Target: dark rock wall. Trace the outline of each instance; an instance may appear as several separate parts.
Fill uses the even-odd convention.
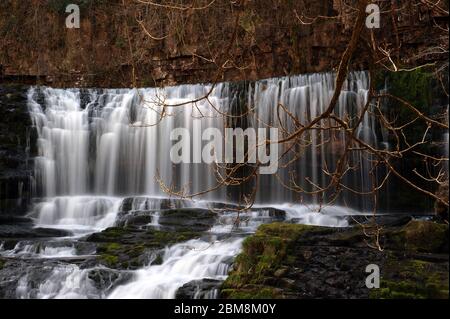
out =
[[[21,214],[26,212],[31,197],[32,187],[32,170],[33,168],[31,156],[35,154],[36,143],[31,126],[31,120],[27,108],[26,87],[18,86],[0,86],[0,214]]]

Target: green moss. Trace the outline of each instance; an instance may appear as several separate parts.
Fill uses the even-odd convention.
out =
[[[407,224],[404,230],[405,231],[406,247],[408,250],[412,250],[426,252],[439,252],[444,250],[445,246],[448,246],[448,225],[444,224],[440,224],[429,221],[412,221]]]
[[[109,243],[108,245],[107,243],[106,250],[108,251],[112,251],[119,250],[122,246],[120,244],[116,243]]]
[[[0,259],[0,270],[3,269],[4,266],[6,262],[5,261]]]
[[[222,286],[222,295],[226,298],[281,298],[295,292],[293,288],[282,285],[283,289],[279,290],[275,288],[280,286],[280,277],[274,274],[281,269],[288,269],[294,265],[298,266],[299,260],[298,246],[314,244],[318,244],[317,240],[326,239],[323,243],[345,247],[358,247],[370,250],[365,243],[365,237],[360,228],[347,229],[342,231],[324,227],[308,226],[283,223],[274,223],[260,226],[255,234],[244,241],[242,251],[235,260],[234,268]],[[370,290],[369,294],[371,298],[419,299],[426,298],[448,298],[448,263],[432,262],[417,259],[418,253],[448,254],[448,225],[439,224],[429,221],[412,220],[407,225],[400,227],[386,227],[382,233],[382,246],[386,249],[380,253],[381,284],[381,288]],[[308,260],[302,260],[307,266]]]
[[[116,268],[119,261],[119,260],[118,256],[111,255],[105,254],[103,255],[101,255],[100,260],[106,264],[108,266],[114,268]]]
[[[431,103],[431,83],[433,74],[422,68],[409,72],[395,72],[388,75],[390,91],[395,96],[403,98],[414,105],[421,110],[427,110]],[[401,107],[401,115],[405,115],[410,112]]]
[[[385,235],[388,241],[388,247],[392,249],[403,250],[432,253],[448,252],[448,224],[441,224],[429,221],[412,220],[402,228],[395,232],[392,232]]]
[[[379,290],[373,290],[370,296],[371,298],[382,299],[448,299],[449,297],[448,287],[446,288],[441,285],[443,284],[431,283],[427,283],[423,285],[410,280],[401,281],[399,282],[387,280],[381,282],[382,288]]]
[[[147,258],[140,258],[149,250],[158,250],[166,246],[180,242],[186,241],[199,236],[198,232],[187,231],[173,232],[160,231],[152,229],[145,231],[133,228],[129,228],[111,227],[101,232],[90,235],[86,240],[97,243],[97,254],[99,254],[99,261],[108,267],[122,269],[134,269],[143,265]]]
[[[110,227],[99,233],[95,233],[91,235],[88,239],[90,241],[115,241],[120,239],[120,238],[128,233],[128,231],[126,228],[114,227]]]
[[[381,285],[380,289],[375,289],[371,291],[370,298],[393,299],[448,299],[449,295],[449,285],[448,270],[437,269],[433,263],[420,260],[405,260],[400,262],[396,259],[392,259],[385,265],[383,273],[387,275],[381,279]]]
[[[237,298],[240,296],[251,296],[261,290],[259,288],[257,292],[248,289],[248,285],[260,285],[266,278],[273,277],[276,270],[280,268],[287,259],[292,263],[295,261],[295,257],[289,255],[290,243],[305,235],[310,232],[321,230],[321,227],[282,223],[273,223],[260,226],[255,234],[245,239],[242,253],[237,256],[234,265],[235,270],[231,272],[222,286],[224,290],[228,290],[234,292],[227,295],[231,298]],[[235,288],[243,289],[244,292],[233,291]]]
[[[151,243],[154,245],[163,246],[178,242],[186,241],[193,238],[198,237],[199,233],[190,231],[172,232],[149,230],[148,232],[152,237]]]
[[[255,235],[260,235],[275,236],[280,237],[286,239],[294,239],[301,235],[305,234],[305,232],[315,231],[321,228],[321,227],[305,225],[293,224],[277,222],[275,223],[265,224],[260,226],[257,231]]]
[[[282,297],[280,293],[277,289],[270,287],[255,287],[257,288],[242,289],[236,290],[238,289],[223,289],[221,292],[223,297],[231,299],[278,299]]]
[[[161,254],[158,254],[154,260],[153,259],[152,265],[161,265],[163,262],[163,256],[162,258]]]

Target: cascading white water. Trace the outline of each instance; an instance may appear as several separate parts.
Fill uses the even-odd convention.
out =
[[[325,110],[333,93],[335,76],[331,74],[313,74],[265,80],[239,87],[224,83],[215,86],[207,98],[194,103],[189,102],[206,94],[212,89],[211,85],[185,85],[160,89],[87,90],[40,88],[31,88],[28,93],[28,105],[33,122],[37,129],[39,155],[35,161],[38,194],[44,198],[35,205],[33,212],[39,226],[69,229],[78,236],[110,227],[116,222],[119,211],[131,214],[143,212],[151,215],[151,222],[147,227],[158,227],[159,209],[166,208],[197,207],[208,208],[207,201],[230,202],[228,190],[223,187],[202,197],[200,202],[169,201],[154,177],[159,176],[164,184],[187,194],[206,190],[217,184],[213,166],[202,163],[172,164],[169,150],[175,142],[170,141],[169,136],[174,127],[188,130],[192,140],[182,142],[191,150],[201,137],[192,120],[201,118],[201,127],[222,129],[231,123],[223,118],[220,112],[243,112],[247,107],[256,108],[246,119],[252,127],[278,126],[277,107],[280,103],[304,125]],[[37,288],[30,292],[28,273],[21,278],[16,293],[19,298],[33,298],[173,298],[183,284],[204,279],[222,280],[226,277],[230,260],[238,254],[244,235],[255,231],[259,225],[270,220],[268,211],[260,210],[245,213],[238,233],[232,232],[236,214],[224,212],[205,238],[195,239],[166,248],[161,265],[150,265],[134,272],[133,280],[107,293],[98,290],[88,276],[88,271],[75,265],[58,265]],[[278,178],[268,175],[260,176],[257,202],[260,208],[268,204],[286,212],[286,219],[299,223],[342,227],[348,225],[344,216],[358,213],[349,208],[340,206],[319,207],[317,199],[311,196],[303,199],[308,205],[298,204],[295,196],[280,185]],[[296,181],[307,190],[304,179],[309,178],[313,183],[324,184],[328,178],[321,168],[326,163],[331,168],[345,142],[344,134],[334,135],[321,132],[309,134],[310,144],[299,150],[303,155],[294,163]],[[351,75],[345,85],[335,112],[341,117],[353,117],[359,113],[367,101],[368,77],[363,71]],[[71,245],[42,246],[23,243],[8,251],[3,250],[3,254],[39,257],[70,257],[76,253]],[[363,189],[369,184],[370,159],[363,159],[356,151],[350,161],[361,165],[346,181]],[[368,143],[375,145],[377,141],[373,120],[366,114],[358,129],[358,136]],[[295,126],[283,111],[280,118],[284,127],[293,132]],[[247,105],[235,107],[238,96],[245,89]],[[348,197],[343,202],[357,208],[366,207],[355,199]],[[278,174],[281,179],[288,180],[292,171],[279,169]],[[184,104],[177,107],[161,107],[167,105]],[[280,146],[280,155],[286,146]],[[214,297],[213,291],[206,296]]]
[[[159,176],[165,185],[188,194],[206,190],[217,184],[213,166],[201,163],[172,164],[169,151],[174,143],[168,138],[173,128],[187,129],[192,137],[191,141],[183,141],[190,150],[201,136],[194,127],[193,120],[201,118],[203,128],[224,128],[224,119],[219,112],[230,111],[235,92],[226,84],[218,84],[207,98],[195,103],[187,103],[192,100],[206,95],[211,89],[211,85],[185,85],[163,89],[91,90],[83,92],[86,102],[82,106],[81,91],[44,88],[40,89],[34,88],[29,90],[29,106],[34,123],[38,129],[39,156],[36,160],[36,173],[40,187],[45,197],[90,194],[114,196],[143,194],[153,196],[165,195],[155,177]],[[296,128],[286,112],[277,110],[280,103],[304,125],[323,112],[327,107],[333,93],[335,74],[327,73],[296,76],[258,81],[249,85],[247,92],[247,107],[255,107],[254,115],[249,116],[250,125],[254,127],[279,126],[278,119],[279,115],[285,129],[292,131]],[[347,143],[344,132],[334,133],[328,130],[314,130],[303,138],[310,142],[296,151],[303,155],[286,169],[279,169],[278,176],[288,185],[293,175],[297,183],[306,190],[312,190],[312,185],[325,185],[329,178],[323,169],[333,170],[343,148]],[[351,73],[343,88],[335,113],[342,119],[351,119],[358,115],[366,104],[369,80],[365,72]],[[258,202],[273,203],[294,202],[298,201],[294,194],[280,185],[279,179],[271,175],[261,175],[259,185]],[[354,169],[343,178],[345,183],[363,192],[371,188],[370,158],[363,158],[359,152],[352,152],[349,165]],[[366,112],[357,130],[358,137],[370,144],[377,145],[374,119]],[[223,187],[206,195],[205,199],[227,201],[227,190]],[[347,194],[344,203],[362,209],[367,208],[354,197]],[[303,202],[318,203],[317,197],[304,195]],[[295,155],[289,154],[283,159],[283,163],[291,161]],[[322,129],[336,123],[320,122]],[[285,151],[289,144],[280,145],[280,154]],[[162,105],[176,105],[181,103],[187,104],[176,107],[162,107]],[[38,104],[39,96],[44,101],[43,105]],[[191,159],[195,159],[195,154],[190,154]]]
[[[162,265],[151,265],[136,272],[134,280],[128,284],[116,288],[108,297],[114,299],[126,298],[137,299],[164,299],[175,298],[176,291],[184,284],[194,280],[209,279],[225,279],[228,273],[229,264],[229,260],[239,253],[242,241],[242,238],[229,238],[231,239],[214,242],[209,242],[198,239],[175,245],[165,250]]]
[[[34,123],[38,130],[39,156],[36,160],[36,169],[39,183],[44,196],[97,194],[102,195],[135,194],[158,195],[163,194],[155,178],[158,174],[167,186],[186,187],[188,193],[198,192],[216,184],[214,174],[209,166],[201,163],[173,165],[170,158],[170,149],[172,144],[169,138],[172,128],[184,128],[189,130],[191,136],[195,135],[192,123],[194,118],[200,119],[203,128],[213,127],[220,128],[224,125],[220,114],[210,107],[210,102],[219,110],[226,110],[227,97],[220,97],[223,85],[218,85],[208,100],[163,110],[162,104],[171,105],[185,103],[205,95],[211,89],[208,85],[188,85],[164,89],[110,90],[97,91],[89,90],[87,95],[88,103],[82,108],[80,90],[66,90],[47,88],[29,90],[29,107]],[[44,104],[40,105],[37,101],[39,94],[43,95]],[[222,197],[219,190],[213,200]]]
[[[58,246],[52,247],[48,245],[42,245],[41,243],[25,242],[18,242],[13,249],[9,250],[4,250],[1,244],[0,247],[0,256],[13,257],[36,258],[52,258],[57,257],[59,258],[72,257],[76,256],[76,250],[73,244],[69,246],[65,245]]]
[[[101,293],[94,286],[91,280],[88,279],[89,269],[81,269],[75,265],[61,265],[53,269],[48,277],[36,288],[30,287],[30,282],[28,278],[28,274],[22,277],[19,281],[16,291],[17,298],[24,299],[32,298],[45,299],[86,299],[91,298],[93,299],[102,297]]]
[[[56,225],[60,228],[65,228],[78,234],[82,234],[88,232],[99,231],[109,226],[113,225],[116,219],[117,213],[122,202],[122,198],[107,197],[71,196],[64,197],[55,197],[35,205],[33,213],[37,218],[38,225],[51,227]]]
[[[335,80],[335,74],[327,73],[278,78],[259,81],[249,88],[248,105],[255,106],[255,114],[252,120],[252,125],[280,127],[279,119],[282,123],[282,127],[291,133],[296,130],[294,121],[289,117],[289,113],[297,118],[300,125],[306,125],[326,110],[334,92]],[[337,126],[333,120],[328,119],[317,124],[322,130],[312,130],[302,136],[304,146],[294,148],[295,152],[288,153],[283,159],[281,164],[294,162],[286,168],[278,171],[278,175],[285,185],[292,186],[292,181],[306,191],[318,190],[311,185],[325,186],[330,178],[323,170],[333,171],[343,149],[348,142],[343,131],[325,130],[332,126]],[[334,114],[342,119],[353,119],[361,114],[367,101],[368,96],[369,80],[366,72],[355,72],[350,74],[342,89]],[[371,169],[371,158],[363,158],[361,152],[352,152],[349,161],[349,166],[353,167],[354,172],[348,173],[344,178],[343,182],[354,189],[363,192],[371,190],[372,181],[369,173]],[[282,186],[277,178],[262,175],[259,182],[258,195],[258,201],[268,203],[295,202],[299,200],[295,193]],[[366,112],[357,130],[357,137],[373,146],[377,146],[377,137],[375,131],[375,119]],[[365,211],[370,210],[363,198],[354,196],[344,192],[344,199],[340,202]],[[316,197],[302,194],[302,201],[308,203],[321,203]],[[279,154],[283,154],[292,145],[284,144],[279,147]],[[302,154],[297,160],[298,153]]]

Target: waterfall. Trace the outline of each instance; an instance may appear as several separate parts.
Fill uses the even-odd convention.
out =
[[[182,200],[167,193],[163,186],[181,194],[192,194],[214,188],[218,182],[217,174],[224,174],[226,168],[206,163],[197,152],[210,142],[204,138],[203,131],[212,128],[221,132],[231,128],[257,128],[258,135],[272,127],[278,128],[280,138],[306,124],[326,110],[333,94],[335,74],[324,73],[268,79],[249,83],[230,83],[187,85],[163,88],[127,89],[57,89],[46,87],[31,87],[28,92],[28,107],[37,135],[38,155],[35,159],[36,202],[31,213],[37,227],[68,229],[73,236],[38,241],[20,241],[13,247],[0,243],[0,256],[44,259],[50,261],[43,274],[40,268],[29,268],[18,280],[14,295],[26,298],[174,298],[185,285],[186,291],[195,291],[194,298],[216,298],[218,285],[226,278],[230,264],[241,248],[244,237],[255,232],[259,225],[276,220],[286,220],[296,223],[342,227],[349,226],[347,217],[372,209],[362,197],[346,191],[330,205],[320,205],[328,199],[306,193],[314,190],[312,185],[325,185],[330,178],[324,171],[325,167],[332,171],[345,146],[350,143],[343,132],[328,130],[337,123],[331,120],[323,121],[302,137],[302,143],[293,146],[287,143],[278,146],[278,154],[283,154],[292,146],[298,157],[291,152],[281,159],[276,175],[261,174],[257,180],[256,202],[253,209],[239,214],[241,224],[236,229],[237,212],[223,208],[237,202],[255,180],[237,190],[232,186],[222,187],[191,200]],[[111,270],[97,264],[89,264],[88,269],[70,262],[70,258],[92,257],[98,247],[82,238],[86,235],[113,226],[122,227],[138,216],[145,221],[144,229],[163,229],[165,209],[208,208],[212,206],[223,209],[211,227],[203,236],[166,247],[158,263],[148,262],[146,266],[134,271]],[[334,111],[336,115],[352,124],[367,104],[369,81],[366,71],[349,74]],[[342,179],[344,183],[362,191],[369,191],[373,177],[371,159],[354,150],[347,160],[353,170]],[[358,138],[376,147],[379,141],[374,117],[366,112],[356,130]],[[96,271],[105,271],[127,276],[120,284],[102,289],[91,278]],[[172,162],[171,151],[175,143],[189,150],[189,163]],[[306,191],[299,195],[285,187],[292,179]],[[172,141],[171,136],[175,129],[185,132],[191,138]],[[67,260],[63,262],[53,262],[52,258]],[[233,116],[224,119],[225,113]]]
[[[317,204],[328,201],[309,194],[302,194],[300,199],[294,192],[283,186],[293,186],[290,181],[294,180],[296,185],[307,192],[317,190],[313,185],[325,186],[329,182],[330,178],[323,170],[333,171],[345,145],[349,143],[343,130],[327,130],[327,128],[338,125],[334,120],[327,120],[318,123],[320,129],[309,131],[303,135],[303,142],[293,148],[296,152],[287,153],[280,164],[292,163],[284,169],[279,169],[278,178],[268,175],[260,176],[257,198],[258,202],[270,203],[297,202]],[[249,86],[248,93],[248,105],[255,108],[255,114],[251,119],[251,126],[273,126],[283,128],[292,133],[296,130],[294,121],[290,118],[289,114],[296,117],[300,125],[306,125],[326,110],[334,93],[335,79],[335,74],[325,73],[276,78],[259,81]],[[360,115],[368,99],[369,78],[366,72],[355,72],[350,74],[344,84],[337,104],[334,110],[334,115],[353,124],[356,117]],[[372,179],[370,175],[372,158],[364,157],[362,152],[351,152],[348,165],[353,167],[353,171],[347,173],[342,180],[344,184],[362,192],[370,191],[372,186]],[[375,118],[366,112],[356,131],[357,137],[376,148],[377,140]],[[343,196],[337,202],[368,212],[372,208],[362,196],[357,196],[349,192],[343,192]],[[279,154],[284,154],[292,144],[279,145]]]
[[[196,160],[194,152],[190,152],[192,163],[172,164],[169,151],[174,143],[169,138],[172,129],[179,128],[187,130],[192,138],[182,142],[192,150],[199,139],[202,146],[206,144],[193,124],[194,119],[201,120],[201,128],[216,128],[223,130],[225,121],[221,112],[233,112],[233,105],[243,88],[246,104],[240,109],[255,108],[247,117],[249,126],[255,127],[281,126],[291,132],[296,128],[287,112],[277,110],[280,103],[291,114],[297,117],[300,125],[306,124],[325,110],[333,94],[335,74],[325,73],[268,79],[237,87],[226,83],[215,85],[184,85],[166,88],[89,90],[41,88],[31,88],[28,93],[30,114],[37,129],[39,155],[36,159],[36,175],[38,188],[43,196],[49,198],[57,196],[120,196],[131,195],[164,196],[160,182],[176,191],[188,194],[205,191],[218,184],[214,166]],[[279,180],[288,185],[292,179],[307,191],[314,191],[313,185],[325,185],[330,178],[324,171],[324,167],[333,170],[343,148],[347,142],[343,132],[336,133],[325,129],[337,123],[321,121],[320,128],[307,133],[304,137],[308,142],[293,149],[302,155],[285,169],[279,169],[277,175],[260,175],[257,202],[281,204],[287,202],[320,203],[324,200],[304,193],[301,199],[294,193],[281,185]],[[352,119],[360,113],[367,101],[369,80],[365,72],[350,73],[345,83],[334,113],[341,118]],[[362,153],[352,152],[348,163],[355,168],[344,177],[345,183],[360,191],[369,191],[371,184],[371,159],[362,157]],[[366,113],[357,130],[358,137],[372,145],[377,145],[374,118]],[[339,202],[363,210],[370,209],[361,197],[345,192]],[[203,200],[230,201],[226,187],[222,187],[204,195]],[[281,164],[292,161],[295,155],[291,153],[284,157]],[[291,145],[287,143],[279,146],[280,155]],[[204,96],[209,97],[193,103],[188,103]]]
[[[202,127],[222,127],[222,120],[218,112],[209,107],[209,103],[215,105],[218,110],[223,110],[227,103],[227,97],[220,97],[222,85],[218,86],[208,100],[176,108],[163,110],[162,103],[169,105],[184,103],[205,95],[211,88],[206,85],[191,85],[162,89],[100,90],[88,90],[83,97],[87,99],[86,105],[82,105],[82,98],[80,90],[67,90],[47,88],[30,88],[28,95],[30,112],[39,137],[38,141],[39,155],[36,159],[36,173],[39,188],[45,197],[85,195],[90,194],[115,196],[143,194],[150,195],[164,195],[154,177],[158,175],[165,184],[174,186],[178,189],[185,187],[187,193],[194,193],[215,185],[214,171],[208,165],[200,163],[189,165],[181,164],[177,167],[171,163],[170,154],[171,142],[169,138],[172,129],[181,127],[189,130],[190,134],[195,134],[191,119],[202,117],[201,121]],[[225,196],[219,191],[209,199],[218,199]],[[37,103],[41,95],[43,103]],[[165,115],[161,121],[161,114]]]

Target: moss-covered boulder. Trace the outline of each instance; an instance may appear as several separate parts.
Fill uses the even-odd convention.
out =
[[[357,227],[345,228],[332,228],[279,223],[262,225],[255,234],[244,241],[242,253],[236,258],[231,272],[221,288],[221,296],[225,298],[444,298],[448,297],[448,225],[421,220],[412,220],[405,225],[399,226],[383,226],[375,237],[368,235],[375,234],[374,229]],[[365,282],[368,275],[365,268],[370,264],[379,265],[381,277],[381,287],[377,289],[369,289]],[[376,237],[379,245],[375,245]]]
[[[162,231],[151,228],[145,230],[132,227],[110,227],[101,232],[89,235],[85,240],[92,243],[95,243],[97,247],[96,252],[98,255],[97,262],[111,268],[120,269],[136,269],[152,261],[156,263],[160,260],[159,254],[159,250],[169,245],[195,238],[200,236],[200,232],[188,231],[180,231],[176,232]]]
[[[397,229],[388,229],[384,231],[385,243],[386,248],[396,250],[402,250],[414,252],[441,253],[448,253],[449,249],[449,232],[447,224],[442,224],[430,221],[426,221],[412,220],[406,225]]]
[[[243,252],[236,259],[234,265],[234,269],[222,286],[222,296],[228,298],[281,298],[281,290],[264,284],[273,277],[276,272],[282,265],[290,263],[289,248],[299,237],[308,233],[320,231],[321,227],[282,223],[273,223],[260,226],[255,234],[247,238],[243,243]]]

